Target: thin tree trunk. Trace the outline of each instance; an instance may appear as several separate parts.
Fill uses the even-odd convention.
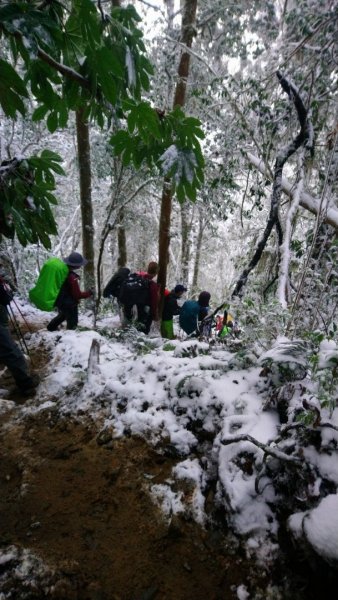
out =
[[[94,237],[93,214],[91,194],[91,167],[90,152],[89,125],[84,119],[83,109],[76,110],[76,123],[78,156],[78,163],[80,183],[80,196],[82,224],[82,241],[83,255],[88,261],[84,273],[84,284],[86,289],[95,288],[94,257]]]
[[[172,188],[169,180],[165,178],[163,186],[160,219],[159,242],[159,265],[158,282],[160,286],[160,300],[159,313],[161,317],[163,307],[164,297],[164,293],[167,277],[167,268],[169,256],[170,232],[171,211],[172,203]],[[194,25],[196,18],[197,0],[185,0],[182,19],[181,37],[181,41],[187,48],[191,48],[194,32]],[[173,106],[184,106],[185,102],[186,94],[187,81],[189,73],[190,55],[187,51],[183,50],[181,56],[178,71],[178,80],[176,85]]]
[[[119,212],[118,219],[118,229],[117,233],[118,249],[118,256],[117,263],[118,267],[125,267],[127,263],[127,254],[126,235],[126,231],[124,225],[124,207],[122,207]]]
[[[200,209],[199,214],[198,230],[196,243],[195,258],[193,275],[192,288],[192,294],[196,294],[198,289],[198,281],[200,261],[204,230],[204,224],[202,212]]]
[[[189,266],[190,258],[191,242],[190,238],[191,224],[190,213],[191,215],[190,206],[187,202],[181,205],[181,274],[183,282],[188,283],[189,275]]]

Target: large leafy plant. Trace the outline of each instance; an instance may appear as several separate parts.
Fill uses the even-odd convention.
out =
[[[47,249],[51,247],[50,236],[57,233],[54,217],[50,205],[58,203],[52,192],[55,188],[55,180],[54,173],[62,175],[64,172],[60,164],[61,158],[56,154],[48,150],[44,150],[39,154],[26,159],[14,159],[3,162],[0,171],[0,192],[2,201],[0,208],[0,233],[13,239],[15,232],[20,243],[25,246],[29,243],[36,243],[40,241]]]
[[[138,104],[131,100],[123,102],[122,107],[127,117],[127,129],[118,131],[110,140],[116,155],[121,155],[124,166],[132,163],[138,169],[144,161],[149,168],[156,166],[162,170],[164,175],[172,180],[173,191],[176,191],[179,201],[183,201],[186,196],[195,202],[197,190],[203,182],[203,171],[204,161],[199,141],[205,137],[199,120],[192,117],[186,117],[181,108],[177,106],[170,112],[166,113],[153,110],[147,101]]]
[[[128,141],[124,132],[114,141],[116,153],[122,153],[125,164],[132,162],[137,168],[144,159],[149,165],[159,164],[160,157],[164,155],[164,173],[173,179],[180,200],[186,195],[195,198],[195,189],[202,181],[203,160],[198,141],[203,135],[196,120],[189,120],[179,109],[161,119],[159,112],[141,100],[141,91],[149,89],[149,77],[154,71],[146,56],[141,32],[136,25],[141,20],[133,6],[111,8],[110,14],[103,13],[103,4],[88,0],[72,0],[61,4],[58,0],[40,1],[5,0],[0,7],[0,38],[5,39],[5,47],[10,59],[0,61],[0,104],[6,116],[15,119],[19,113],[26,115],[26,100],[31,97],[34,108],[32,117],[34,121],[45,120],[50,133],[67,125],[70,111],[82,109],[84,118],[93,120],[101,127],[113,120],[118,123],[128,118]],[[29,241],[37,236],[44,245],[49,244],[49,234],[57,230],[52,216],[46,229],[34,230],[35,220],[31,232],[21,230],[19,240]],[[2,227],[0,232],[4,235],[12,234],[18,223],[28,219],[18,217],[11,225]],[[18,216],[27,208],[24,202],[18,201],[8,192]],[[167,163],[165,153],[169,147],[176,147],[176,159]],[[38,163],[42,156],[35,156],[32,168],[39,170]],[[51,188],[44,197],[47,202],[55,202],[51,195]],[[36,187],[32,186],[28,191],[35,201]],[[4,190],[8,180],[2,180]],[[18,172],[13,170],[12,180]],[[121,146],[124,141],[123,153]]]

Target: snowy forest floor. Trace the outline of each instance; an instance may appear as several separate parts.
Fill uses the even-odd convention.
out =
[[[123,437],[106,442],[98,435],[101,424],[84,414],[79,419],[61,414],[55,404],[37,412],[22,413],[22,408],[35,400],[22,398],[13,390],[9,398],[15,403],[12,409],[0,415],[1,470],[0,475],[0,546],[8,549],[0,561],[0,599],[38,600],[45,598],[56,600],[221,600],[256,598],[314,600],[320,597],[331,598],[327,590],[323,596],[323,584],[304,565],[296,564],[290,547],[289,563],[277,564],[271,573],[259,569],[254,561],[247,558],[240,544],[226,528],[222,519],[204,528],[185,516],[172,518],[169,526],[144,489],[145,478],[159,484],[167,480],[176,459],[164,450],[159,452],[139,436]],[[40,349],[32,349],[32,359],[42,377],[48,361],[48,353],[44,354]],[[8,387],[10,380],[5,371],[0,378],[0,388]],[[243,584],[252,590],[249,597]]]

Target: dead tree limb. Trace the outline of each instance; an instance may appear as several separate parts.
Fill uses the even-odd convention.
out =
[[[274,227],[277,231],[279,246],[282,242],[282,232],[279,220],[279,208],[282,189],[282,177],[284,165],[291,156],[302,146],[308,148],[312,148],[313,139],[312,126],[308,116],[307,111],[296,87],[277,71],[277,76],[283,89],[294,103],[297,113],[300,126],[300,130],[296,137],[285,147],[278,153],[275,161],[270,210],[267,223],[262,237],[258,243],[253,256],[248,266],[242,273],[236,284],[232,297],[238,296],[242,296],[242,289],[245,285],[250,273],[258,263],[269,238]]]
[[[286,462],[291,463],[298,466],[302,466],[304,461],[300,458],[287,454],[281,451],[277,448],[269,446],[268,444],[264,444],[260,442],[248,434],[239,434],[241,435],[233,436],[228,438],[224,438],[221,440],[221,444],[224,445],[246,441],[251,443],[262,450],[265,455],[271,456],[282,461]]]

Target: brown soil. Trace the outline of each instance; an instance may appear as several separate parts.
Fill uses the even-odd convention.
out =
[[[16,408],[0,416],[0,550],[11,546],[27,549],[39,558],[48,571],[46,576],[33,579],[31,573],[22,579],[16,575],[15,564],[2,565],[0,560],[0,595],[11,600],[153,600],[231,600],[237,598],[236,588],[242,584],[260,591],[257,597],[262,598],[270,577],[248,560],[230,535],[214,526],[204,530],[190,519],[174,517],[166,520],[152,501],[149,491],[150,485],[163,482],[169,477],[175,460],[158,452],[143,440],[135,437],[116,440],[103,439],[99,434],[99,425],[83,418],[82,422],[60,416],[56,407],[22,417],[20,404],[30,401],[12,393]],[[33,365],[43,373],[43,357],[48,360],[41,347],[33,358]],[[1,375],[0,387],[8,386],[8,376]],[[4,580],[1,576],[6,569],[10,572]]]
[[[246,580],[247,566],[240,557],[227,556],[225,542],[222,536],[203,530],[192,522],[175,518],[168,524],[151,501],[148,491],[149,481],[159,483],[164,481],[169,475],[172,464],[171,460],[155,453],[143,440],[135,438],[119,440],[107,445],[100,445],[93,425],[57,418],[57,414],[46,411],[8,428],[2,418],[1,442],[2,448],[0,490],[0,546],[11,544],[29,549],[44,560],[57,574],[53,580],[53,586],[46,596],[30,596],[62,599],[143,600],[154,598],[172,600],[237,598],[234,589]]]

